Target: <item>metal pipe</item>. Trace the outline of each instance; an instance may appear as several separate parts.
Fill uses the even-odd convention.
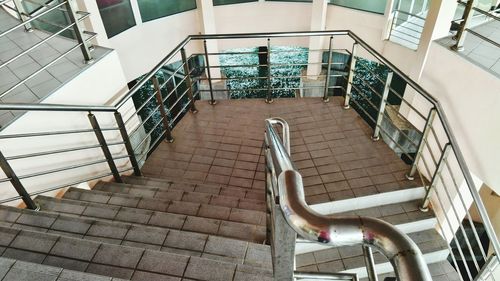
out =
[[[76,37],[76,38],[80,45],[80,48],[84,58],[84,62],[88,64],[93,62],[93,59],[88,45],[86,40],[84,38],[83,34],[84,34],[82,29],[79,23],[76,12],[76,5],[73,1],[75,0],[67,0],[66,2],[66,6],[68,14],[68,16],[71,22],[74,23],[74,30]]]
[[[382,120],[383,120],[388,96],[391,83],[392,82],[393,74],[392,72],[389,72],[387,76],[387,77],[383,93],[381,97],[380,96],[381,99],[380,106],[378,110],[378,115],[374,130],[374,134],[373,134],[372,138],[374,141],[378,141],[380,137],[380,128],[382,124]]]
[[[190,74],[191,72],[189,68],[189,62],[186,57],[186,53],[184,48],[181,49],[181,54],[182,60],[184,67],[184,74],[186,78],[186,82],[188,86],[188,96],[190,103],[190,111],[194,113],[197,113],[198,111],[195,106],[195,101],[193,97],[192,83]],[[174,80],[175,82],[175,77]]]
[[[128,133],[121,114],[120,112],[116,111],[114,115],[115,115],[115,119],[119,128],[120,128],[120,133],[124,142],[125,147],[128,155],[129,155],[129,159],[134,170],[134,175],[138,176],[142,176],[141,172],[140,167],[136,158],[135,152],[130,141]]]
[[[271,123],[266,121],[266,129],[269,140],[270,151],[278,177],[279,199],[281,208],[289,225],[301,236],[306,239],[333,246],[364,245],[378,248],[391,262],[399,279],[407,281],[432,280],[425,261],[417,245],[406,235],[390,224],[378,219],[366,217],[341,217],[325,216],[317,213],[310,208],[305,201],[304,189],[301,175],[296,171],[288,153],[279,138]]]
[[[442,153],[436,168],[433,175],[430,186],[427,189],[422,203],[419,207],[420,211],[426,212],[429,210],[430,196],[431,192],[436,189],[436,187],[438,183],[440,175],[444,167],[444,162],[448,156],[451,150],[451,145],[447,144],[446,143],[443,153]],[[443,183],[444,185],[444,180]]]
[[[378,277],[376,271],[372,248],[368,246],[362,246],[365,263],[367,271],[368,279],[370,281],[378,281]]]
[[[268,38],[267,41],[267,52],[266,56],[267,60],[267,92],[266,103],[271,103],[273,102],[272,91],[271,72],[271,55],[270,50],[271,46],[270,42],[270,38]]]
[[[166,142],[170,143],[174,142],[174,139],[172,135],[170,126],[169,125],[169,118],[165,108],[161,94],[161,90],[159,86],[159,82],[157,78],[155,76],[151,78],[155,89],[155,95],[159,108],[160,113],[162,117],[163,126],[165,131],[166,137]]]
[[[111,153],[108,146],[105,138],[98,122],[95,116],[95,115],[90,112],[89,111],[88,117],[95,134],[98,141],[101,146],[102,151],[105,157],[111,171],[116,182],[121,183],[123,182],[119,173],[116,166]]]
[[[355,71],[357,48],[357,43],[356,41],[353,45],[351,55],[351,59],[349,67],[349,71],[346,89],[344,104],[344,109],[349,109],[350,107],[349,102],[350,102],[352,86],[353,78],[354,80]]]
[[[295,271],[293,277],[296,279],[307,279],[328,280],[345,280],[358,281],[358,279],[357,274],[349,273],[334,273],[312,272],[301,272]]]
[[[20,197],[29,209],[35,210],[39,210],[40,208],[39,206],[35,204],[31,197],[28,193],[13,169],[10,165],[1,151],[0,152],[0,167],[8,178],[9,178],[11,183],[16,190]]]
[[[425,145],[425,140],[428,136],[430,132],[431,128],[437,112],[436,108],[432,108],[429,112],[422,134],[422,135],[416,154],[415,159],[413,162],[409,172],[405,177],[409,180],[414,180],[414,175],[418,167],[418,163]]]
[[[468,28],[470,21],[473,15],[472,9],[476,0],[468,0],[463,14],[462,20],[460,23],[459,28],[457,33],[454,37],[456,41],[454,45],[449,48],[456,51],[461,51],[465,48],[463,46],[465,41],[466,33],[465,33],[467,28]]]
[[[213,88],[211,75],[209,58],[207,45],[207,41],[205,40],[203,41],[205,56],[205,67],[207,72],[207,76],[209,85],[210,93],[210,97],[209,104],[214,105],[217,103],[214,98],[213,92]]]
[[[332,48],[333,36],[331,36],[329,42],[328,62],[327,65],[327,71],[325,79],[325,87],[324,91],[323,102],[329,102],[328,91],[329,91],[330,77],[331,72],[332,56]]]

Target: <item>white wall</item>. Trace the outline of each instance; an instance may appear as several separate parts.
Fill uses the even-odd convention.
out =
[[[123,93],[126,83],[117,53],[112,51],[59,89],[46,99],[42,103],[54,104],[108,105],[117,93]],[[32,111],[23,115],[0,133],[1,135],[85,129],[91,129],[86,112],[36,112]],[[78,147],[97,143],[95,134],[92,132],[79,134],[70,134],[55,136],[17,138],[0,140],[0,146],[5,156],[12,156],[47,151]],[[15,160],[10,161],[10,165],[13,167],[18,176],[65,167],[104,158],[100,148],[96,148],[68,153]],[[86,177],[108,173],[109,169],[105,163],[48,175],[29,178],[21,180],[30,193],[39,190],[82,179]],[[101,127],[108,127],[115,126],[113,112],[104,114],[96,114]],[[0,198],[13,197],[17,195],[10,183],[1,183],[0,188]],[[122,141],[118,131],[105,133],[109,141]],[[112,153],[121,155],[126,154],[123,145],[113,146]],[[119,167],[128,167],[128,158],[117,162]],[[124,112],[128,111],[129,103],[123,108]],[[2,172],[0,178],[5,178]]]
[[[500,192],[500,175],[498,171],[498,159],[500,159],[500,95],[498,95],[500,87],[500,79],[465,60],[437,43],[433,43],[430,50],[428,59],[424,69],[420,83],[423,87],[440,101],[447,115],[459,145],[472,172],[498,193]]]

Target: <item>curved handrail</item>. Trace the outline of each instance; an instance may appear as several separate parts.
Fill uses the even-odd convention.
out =
[[[426,263],[418,246],[406,235],[392,225],[379,219],[369,217],[353,216],[327,216],[317,213],[308,206],[305,199],[302,177],[296,170],[287,150],[272,125],[278,123],[287,124],[282,118],[272,118],[266,120],[266,130],[272,157],[278,178],[279,201],[283,215],[291,228],[305,239],[333,246],[340,246],[365,245],[377,248],[389,259],[399,280],[412,281],[431,281],[432,279]],[[289,141],[284,139],[285,144]]]

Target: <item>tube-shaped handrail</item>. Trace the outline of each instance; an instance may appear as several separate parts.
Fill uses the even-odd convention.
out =
[[[377,248],[389,259],[399,280],[412,281],[431,281],[432,279],[426,263],[418,246],[406,235],[392,225],[379,219],[369,217],[353,216],[328,216],[317,213],[308,206],[305,200],[304,189],[301,176],[294,166],[287,149],[275,130],[272,124],[287,124],[282,118],[266,119],[266,133],[274,168],[278,179],[279,201],[284,217],[292,229],[305,239],[333,246],[343,246],[364,245]],[[284,136],[288,135],[286,127],[283,127]],[[289,141],[284,137],[283,141],[288,145]]]

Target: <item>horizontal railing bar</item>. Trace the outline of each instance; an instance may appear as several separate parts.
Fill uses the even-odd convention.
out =
[[[0,179],[0,183],[8,182],[12,179],[10,178],[2,178],[4,179]]]
[[[190,90],[189,87],[180,95],[180,97],[169,107],[166,108],[171,112],[174,107],[181,101],[184,96],[186,96],[187,92]]]
[[[137,109],[130,115],[124,123],[126,126],[129,122],[129,121],[133,120],[134,117],[136,117],[136,115],[139,115],[139,112],[146,107],[149,103],[155,96],[155,95],[156,94],[152,93]]]
[[[148,138],[163,121],[164,118],[162,116],[159,121],[154,125],[142,140],[140,143],[133,148],[133,151],[137,151],[135,150],[140,147]]]
[[[61,135],[70,134],[87,133],[94,132],[94,130],[92,129],[84,129],[82,130],[68,130],[62,131],[44,132],[28,133],[20,134],[4,135],[0,135],[0,139],[23,138],[26,137],[35,137],[44,136]],[[118,130],[118,128],[101,128],[102,131],[105,131]]]
[[[23,175],[19,176],[19,179],[24,179],[41,176],[54,173],[70,170],[84,167],[98,164],[102,163],[106,163],[107,159],[102,159],[100,160],[96,160],[88,162],[85,162],[81,164],[77,164],[59,168],[47,170],[39,172]]]
[[[346,30],[341,30],[337,31],[314,31],[292,32],[280,32],[258,33],[245,33],[223,34],[215,34],[195,35],[188,36],[193,40],[205,40],[228,39],[237,39],[260,38],[271,38],[294,37],[300,37],[321,36],[344,35],[348,35],[350,31]]]
[[[423,27],[425,27],[412,22],[403,22],[399,23],[396,21],[395,23],[394,21],[395,28],[404,28],[409,29],[418,33],[422,33],[423,31]],[[421,30],[417,30],[405,25],[406,23],[422,28]],[[396,20],[399,20],[399,18],[396,18]]]
[[[482,40],[487,42],[493,45],[498,48],[500,48],[500,43],[496,43],[498,42],[492,40],[487,37],[482,35],[471,29],[467,28],[465,30],[470,33],[477,37],[478,37]]]
[[[76,111],[85,112],[89,111],[104,112],[112,112],[116,111],[115,107],[111,106],[103,106],[95,105],[97,106],[77,105],[55,104],[36,104],[14,103],[0,103],[0,110],[19,111]]]
[[[488,12],[476,7],[472,7],[473,10],[491,18],[497,21],[500,21],[500,17],[498,17]],[[456,1],[460,4],[465,6],[467,3],[460,1]]]
[[[190,107],[190,102],[187,102],[183,107],[176,115],[169,124],[172,127],[175,122],[179,116],[183,113],[184,113],[184,109],[185,111],[189,105]]]
[[[395,10],[396,12],[405,14],[410,16],[413,17],[420,19],[425,21],[427,19],[420,16],[413,14],[410,13],[402,10]]]
[[[394,35],[399,38],[412,43],[417,44],[418,44],[420,39],[419,37],[415,37],[409,34],[399,30],[393,29],[393,32],[391,34],[391,36]],[[410,38],[404,38],[400,36],[406,35]],[[393,33],[394,32],[396,32],[403,35],[397,35]],[[412,40],[416,40],[416,42],[410,41]]]
[[[395,90],[391,88],[389,88],[390,92],[397,96],[397,97],[401,99],[402,103],[403,102],[409,107],[419,116],[423,119],[425,120],[428,118],[425,116],[412,105],[409,101],[405,100],[403,96],[402,96]]]
[[[209,80],[213,80],[218,81],[239,80],[266,80],[270,78],[263,76],[254,76],[252,77],[227,77],[213,78]],[[321,74],[323,75],[300,75],[280,76],[271,76],[271,79],[287,79],[298,78],[319,77],[326,77],[326,75]],[[341,77],[346,78],[346,75],[338,74],[331,74],[330,77]],[[206,78],[200,78],[199,81],[207,81],[210,79]]]
[[[165,134],[165,132],[164,132],[159,136],[151,143],[149,148],[147,150],[138,160],[138,161],[142,161],[145,157],[147,157],[150,152],[153,148],[155,148],[159,141],[161,141],[163,137]]]
[[[294,278],[303,279],[308,279],[329,280],[348,280],[357,281],[358,279],[357,274],[353,273],[334,273],[312,272],[301,272],[295,271],[294,274]]]
[[[415,46],[415,48],[417,48],[419,44],[419,42],[416,42],[418,43],[409,40],[398,35],[393,32],[391,33],[391,37],[395,37],[399,39],[407,42]],[[395,31],[397,30],[392,30]]]
[[[25,154],[7,157],[5,157],[7,161],[8,160],[16,160],[20,159],[36,157],[48,155],[58,154],[67,152],[71,152],[90,149],[96,148],[100,148],[102,146],[98,144],[95,145],[90,145],[78,147],[63,149],[56,150],[46,151],[35,153]]]
[[[41,13],[35,17],[31,18],[4,31],[0,33],[0,38],[19,28],[23,27],[27,24],[46,14],[47,14],[56,9],[64,5],[69,1],[66,0],[52,7]]]
[[[155,114],[159,112],[158,109],[159,109],[161,105],[159,105],[159,104],[154,107],[156,108],[153,108],[146,118],[139,123],[136,128],[132,130],[129,134],[129,137],[133,136],[142,126],[152,118]]]

